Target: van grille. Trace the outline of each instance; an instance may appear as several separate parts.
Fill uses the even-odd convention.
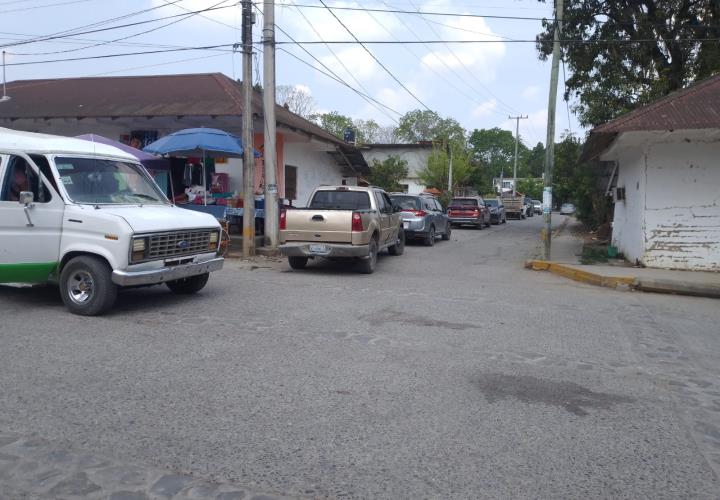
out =
[[[198,230],[194,231],[179,231],[175,232],[154,234],[150,235],[148,258],[150,260],[201,253],[208,252],[211,230]]]

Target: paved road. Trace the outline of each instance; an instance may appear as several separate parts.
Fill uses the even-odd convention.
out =
[[[717,498],[720,485],[720,341],[716,300],[609,291],[522,269],[523,260],[535,253],[541,220],[537,217],[485,230],[456,230],[450,243],[438,241],[436,247],[409,246],[404,257],[381,257],[376,275],[355,274],[335,265],[315,265],[295,273],[284,263],[230,263],[197,298],[175,297],[159,287],[121,294],[116,311],[100,319],[67,315],[53,290],[0,290],[0,497],[61,498],[82,491],[82,497],[101,498],[125,490],[125,498],[204,498],[222,494],[262,498],[261,494],[319,498]],[[113,474],[113,466],[138,473]]]

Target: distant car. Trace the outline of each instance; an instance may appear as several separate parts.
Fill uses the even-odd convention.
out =
[[[528,217],[533,217],[534,213],[533,206],[533,201],[530,197],[525,197],[523,201],[525,210],[525,216]]]
[[[491,223],[491,218],[490,211],[486,205],[482,197],[478,196],[470,197],[457,197],[452,199],[448,206],[448,214],[451,225],[471,225],[481,229],[484,227],[489,227]]]
[[[443,240],[449,240],[451,235],[451,225],[439,201],[433,195],[413,195],[397,193],[391,193],[390,198],[394,206],[399,207],[406,239],[421,239],[426,246],[433,246],[437,236],[441,235]]]
[[[570,215],[575,213],[576,209],[573,203],[565,203],[561,205],[560,214],[563,215]]]
[[[540,215],[543,213],[542,206],[542,202],[539,200],[532,200],[533,208],[534,213]]]
[[[494,224],[503,224],[507,222],[506,211],[501,198],[498,197],[494,198],[485,198],[485,205],[490,209],[491,223]]]

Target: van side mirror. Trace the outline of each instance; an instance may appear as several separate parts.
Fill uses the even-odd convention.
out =
[[[26,206],[31,206],[34,202],[34,193],[30,191],[21,191],[18,196],[19,204]]]
[[[401,212],[402,210],[402,208],[398,205],[393,205],[393,211],[394,213]]]

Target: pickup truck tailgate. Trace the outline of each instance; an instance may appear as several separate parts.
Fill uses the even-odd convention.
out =
[[[288,242],[293,241],[345,243],[352,244],[352,210],[291,209],[286,211],[286,228],[283,232],[284,240]]]

